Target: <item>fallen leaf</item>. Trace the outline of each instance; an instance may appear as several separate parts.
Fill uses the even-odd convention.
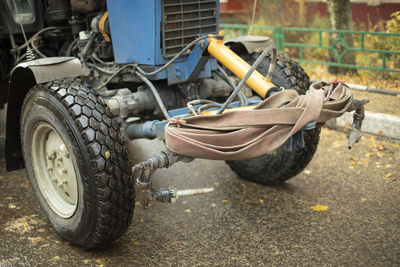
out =
[[[376,148],[380,151],[386,150],[385,149],[385,148],[383,144],[381,144]]]
[[[216,186],[219,186],[220,183],[218,182],[214,182],[215,187]]]
[[[16,207],[16,205],[10,203],[8,206],[9,209],[15,209]]]
[[[183,201],[182,204],[187,204],[187,201]]]
[[[230,201],[226,200],[222,200],[222,203],[228,203]]]
[[[96,260],[97,264],[98,263],[103,261],[103,259],[99,258],[97,259]]]
[[[32,242],[37,244],[38,243],[43,242],[46,240],[42,237],[29,237],[30,241],[32,241]]]
[[[213,203],[212,202],[211,207],[216,207],[216,205],[217,204]]]
[[[364,202],[368,199],[366,198],[361,198],[361,201]]]
[[[43,228],[41,228],[37,230],[39,231],[37,232],[42,232],[40,233],[47,231]]]
[[[328,208],[328,206],[323,205],[319,205],[318,203],[318,205],[310,207],[312,209],[315,211],[326,211]]]
[[[45,243],[47,244],[44,244],[40,247],[42,248],[49,247],[49,243]]]
[[[386,178],[388,178],[392,176],[392,173],[390,172],[386,174]]]
[[[140,241],[133,241],[132,243],[135,245],[140,245]]]
[[[370,157],[374,154],[372,153],[366,153],[365,155],[366,157]]]
[[[311,172],[310,170],[305,170],[304,173],[308,175],[312,173]]]
[[[56,256],[54,257],[49,261],[55,262],[53,261],[57,261],[61,258],[58,256]]]
[[[187,213],[190,213],[191,211],[191,209],[190,209],[183,210]]]
[[[261,205],[262,203],[263,205],[264,201],[263,199],[259,199],[258,201]]]

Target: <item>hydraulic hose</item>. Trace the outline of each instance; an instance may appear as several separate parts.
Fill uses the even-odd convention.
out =
[[[254,71],[270,51],[273,50],[275,55],[276,55],[276,48],[273,46],[268,46],[257,59],[237,86],[230,96],[218,111],[217,114],[221,114],[227,107],[236,97],[239,92],[242,88],[243,86],[250,77]],[[271,62],[268,73],[267,75],[271,75],[273,71],[275,63],[275,61],[273,58],[273,62]]]

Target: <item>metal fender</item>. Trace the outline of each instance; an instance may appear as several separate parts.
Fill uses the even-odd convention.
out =
[[[85,74],[79,59],[72,57],[49,57],[21,63],[14,68],[11,73],[11,77],[9,83],[9,87],[6,124],[6,146],[5,151],[7,171],[15,170],[23,168],[24,166],[21,148],[20,127],[20,116],[24,98],[28,91],[37,84],[45,83],[53,80],[76,77]]]
[[[248,36],[241,36],[230,39],[225,41],[224,44],[237,54],[241,54],[245,53],[250,54],[257,52],[261,52],[266,48],[274,44],[273,40],[268,37],[262,36],[254,36],[250,35]]]

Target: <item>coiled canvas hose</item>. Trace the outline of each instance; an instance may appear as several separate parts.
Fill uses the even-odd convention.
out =
[[[324,123],[331,118],[340,116],[345,112],[354,110],[353,97],[349,87],[343,83],[331,84],[323,81],[319,81],[312,84],[305,95],[300,95],[294,90],[283,90],[266,99],[252,109],[248,110],[234,110],[214,115],[201,115],[184,118],[184,123],[175,121],[168,122],[165,130],[166,146],[172,152],[190,157],[220,160],[239,160],[257,157],[273,151],[282,145],[292,136],[310,122]]]

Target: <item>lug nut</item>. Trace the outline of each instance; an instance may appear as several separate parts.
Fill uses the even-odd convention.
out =
[[[53,152],[53,153],[48,155],[47,158],[49,160],[53,160],[54,159],[56,155],[55,156],[55,152]]]

